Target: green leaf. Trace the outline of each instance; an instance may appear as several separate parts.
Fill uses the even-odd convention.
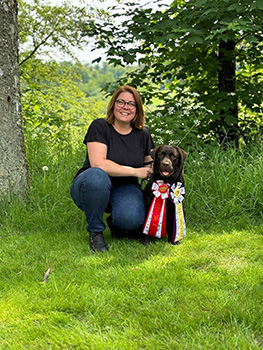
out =
[[[227,125],[235,124],[237,121],[238,120],[234,117],[230,115],[229,115],[224,119]]]
[[[236,10],[238,12],[244,9],[243,6],[242,7],[239,3],[235,3],[235,4],[230,5],[228,8],[229,11]]]
[[[247,42],[250,43],[257,43],[259,41],[257,37],[253,36],[248,36],[246,39]]]
[[[196,0],[195,3],[196,8],[197,7],[201,7],[207,3],[207,0]]]
[[[227,42],[230,38],[230,36],[226,34],[222,34],[220,37],[223,41]]]
[[[203,43],[203,39],[201,37],[197,36],[192,36],[194,37],[190,37],[188,38],[188,42],[192,45],[198,44],[202,44]]]
[[[98,58],[93,60],[92,63],[99,63],[101,61],[102,57],[100,57]]]
[[[263,4],[262,0],[257,0],[251,5],[251,9],[255,10],[256,9],[263,10]]]

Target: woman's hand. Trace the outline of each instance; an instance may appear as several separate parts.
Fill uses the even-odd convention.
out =
[[[136,174],[135,176],[142,179],[146,179],[150,177],[150,176],[153,172],[152,168],[148,166],[144,166],[146,167],[136,168],[135,169],[135,174]]]

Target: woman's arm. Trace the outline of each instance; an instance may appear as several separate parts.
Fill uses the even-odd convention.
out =
[[[87,142],[87,149],[90,165],[92,167],[96,167],[100,168],[106,172],[110,176],[130,176],[137,177],[143,179],[147,179],[151,174],[153,170],[149,167],[145,167],[135,168],[127,166],[123,166],[116,163],[106,158],[107,154],[107,147],[105,144],[98,142]]]

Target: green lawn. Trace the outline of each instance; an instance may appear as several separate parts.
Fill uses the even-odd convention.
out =
[[[124,240],[112,240],[107,230],[105,237],[111,250],[103,254],[90,252],[86,231],[47,232],[49,230],[39,230],[20,233],[1,230],[0,261],[0,349],[75,349],[114,350],[147,349],[151,350],[166,349],[203,349],[235,349],[239,350],[263,349],[263,243],[262,226],[252,231],[217,232],[199,232],[188,228],[187,236],[182,245],[172,247],[164,239],[147,247],[136,241]],[[43,275],[50,268],[51,272],[46,281],[42,283]]]

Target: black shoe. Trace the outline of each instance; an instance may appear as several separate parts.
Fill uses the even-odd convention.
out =
[[[103,252],[108,250],[108,248],[105,242],[104,237],[102,232],[95,232],[97,233],[90,234],[90,246],[93,251]]]
[[[119,230],[114,227],[112,222],[112,218],[111,215],[109,215],[106,220],[111,233],[112,238],[120,239],[125,238],[126,238],[126,232],[123,230]]]

